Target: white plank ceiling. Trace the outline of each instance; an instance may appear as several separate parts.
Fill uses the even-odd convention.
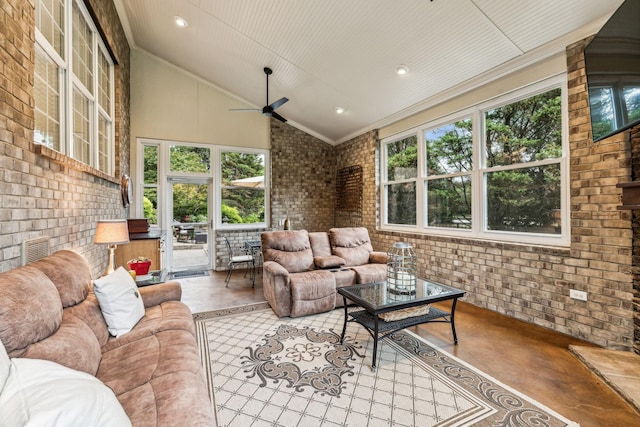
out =
[[[115,0],[132,47],[142,49],[200,77],[238,97],[238,109],[265,106],[265,65],[275,71],[270,78],[270,103],[285,95],[291,100],[277,111],[294,125],[330,143],[340,143],[365,131],[385,125],[456,93],[468,79],[481,75],[490,80],[492,70],[514,67],[528,57],[536,59],[562,51],[566,45],[597,32],[623,1],[619,0],[235,0]],[[180,29],[174,22],[175,15],[185,18],[189,26]],[[402,63],[410,69],[408,74],[399,77],[394,71]],[[346,110],[341,116],[334,112],[338,105]]]

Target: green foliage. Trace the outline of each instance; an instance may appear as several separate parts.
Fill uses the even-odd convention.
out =
[[[207,203],[208,199],[208,189],[206,184],[190,184],[176,183],[173,187],[173,219],[183,222],[198,222],[196,218],[205,218],[205,223],[207,217],[208,207]]]
[[[199,147],[176,145],[170,146],[170,171],[175,172],[208,173],[210,170],[210,163],[211,149],[207,147]]]
[[[516,102],[486,113],[486,151],[488,167],[523,164],[521,168],[487,174],[487,194],[488,228],[498,230],[550,232],[549,226],[552,221],[551,211],[560,207],[560,177],[559,166],[553,165],[546,167],[526,167],[526,163],[560,157],[562,153],[561,126],[561,105],[560,88]]]
[[[224,152],[222,156],[222,186],[221,190],[223,223],[255,223],[264,221],[264,203],[265,197],[264,188],[249,188],[234,186],[232,181],[245,178],[264,176],[264,155],[232,152]],[[206,222],[209,208],[207,185],[176,183],[173,187],[173,218],[178,221]],[[170,148],[170,172],[182,172],[210,174],[211,149],[207,147],[196,147],[173,144]],[[158,147],[150,145],[144,147],[144,184],[158,184]],[[157,223],[157,196],[154,189],[145,189],[144,216]]]
[[[516,166],[512,169],[486,172],[484,182],[475,182],[477,186],[486,185],[487,228],[494,230],[541,232],[554,232],[552,211],[560,208],[560,168],[558,164],[538,166],[534,162],[562,157],[561,118],[561,89],[554,90],[512,103],[485,113],[485,160],[487,168],[507,166]],[[425,132],[426,148],[427,185],[427,196],[426,205],[429,224],[433,226],[470,228],[471,224],[472,198],[470,173],[473,169],[473,143],[472,120],[466,119]],[[403,184],[391,184],[386,187],[389,203],[387,213],[389,222],[395,224],[415,224],[416,199],[415,189]],[[389,181],[411,178],[406,176],[407,167],[417,171],[417,143],[414,135],[387,145]]]
[[[388,180],[391,181],[410,178],[417,176],[417,167],[418,163],[417,152],[417,137],[414,135],[394,142],[387,145],[387,150]]]
[[[232,152],[223,152],[221,155],[222,189],[221,194],[222,200],[222,204],[235,209],[242,220],[238,222],[247,223],[255,223],[264,221],[264,204],[265,198],[264,187],[249,188],[236,186],[232,182],[241,179],[264,176],[264,159],[262,155],[248,153]],[[226,221],[223,211],[223,223],[229,222],[233,223],[233,221]]]
[[[151,200],[145,196],[143,199],[143,206],[144,218],[146,218],[149,220],[151,224],[157,224],[157,210],[154,206]]]
[[[241,217],[236,209],[232,207],[223,204],[221,205],[222,219],[223,223],[243,223],[242,217]]]

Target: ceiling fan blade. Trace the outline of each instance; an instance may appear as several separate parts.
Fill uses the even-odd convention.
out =
[[[253,112],[257,111],[261,111],[260,109],[254,108],[246,109],[230,109],[227,111],[249,111]]]
[[[278,108],[284,104],[284,103],[288,102],[288,98],[284,97],[281,98],[270,105],[268,106],[273,110],[274,110]]]
[[[281,121],[286,123],[287,121],[287,119],[275,112],[272,112],[271,115],[272,117],[277,119]]]

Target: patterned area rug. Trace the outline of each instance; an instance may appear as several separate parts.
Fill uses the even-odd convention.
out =
[[[371,370],[372,339],[365,329],[354,323],[349,323],[344,345],[339,344],[344,312],[340,308],[327,313],[299,318],[279,318],[262,304],[247,306],[196,315],[196,326],[200,348],[218,424],[222,426],[395,426],[403,427],[422,426],[577,426],[549,409],[497,381],[408,331],[400,331],[379,343],[378,367],[375,373]]]

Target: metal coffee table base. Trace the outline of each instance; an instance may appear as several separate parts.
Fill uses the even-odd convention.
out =
[[[458,343],[454,320],[454,316],[457,298],[453,298],[451,311],[450,313],[433,307],[430,308],[428,313],[424,315],[416,316],[394,321],[385,321],[379,318],[378,314],[373,314],[364,309],[350,312],[348,311],[347,298],[343,296],[344,302],[344,323],[340,343],[343,343],[348,322],[356,322],[363,326],[370,334],[374,340],[372,367],[372,371],[375,372],[376,368],[378,341],[398,331],[409,327],[431,322],[442,323],[450,323],[451,325],[454,342],[457,346]]]

